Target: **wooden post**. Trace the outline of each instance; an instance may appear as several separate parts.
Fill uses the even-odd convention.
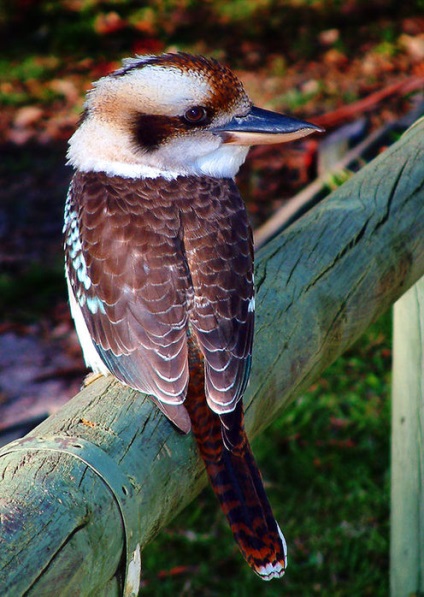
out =
[[[390,580],[392,597],[410,597],[424,594],[424,277],[394,305],[394,331],[392,413],[392,467],[391,490],[391,551]]]
[[[23,440],[0,450],[0,593],[1,597],[94,595],[105,596],[120,594],[126,576],[125,595],[136,595],[140,568],[140,551],[169,520],[194,498],[205,482],[205,475],[191,435],[181,436],[144,395],[104,378],[92,384]],[[245,397],[247,431],[252,437],[265,429],[294,397],[300,393],[380,315],[424,274],[424,120],[410,129],[403,138],[261,250],[256,258],[257,319],[251,383]]]

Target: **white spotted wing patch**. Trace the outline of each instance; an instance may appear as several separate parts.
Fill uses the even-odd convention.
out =
[[[82,247],[80,233],[78,223],[78,215],[74,205],[71,199],[72,195],[72,185],[71,186],[67,198],[65,206],[65,212],[63,232],[65,233],[65,245],[72,267],[76,270],[79,280],[83,282],[83,278],[87,278],[86,285],[88,289],[91,284],[91,280],[87,277],[87,269],[84,257],[82,254]]]

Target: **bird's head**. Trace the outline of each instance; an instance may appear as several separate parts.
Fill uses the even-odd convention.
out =
[[[181,53],[155,56],[148,55],[125,60],[121,68],[96,82],[88,95],[81,124],[71,139],[68,155],[70,163],[78,169],[86,171],[104,171],[108,174],[132,177],[147,176],[173,178],[179,175],[205,175],[219,177],[233,177],[245,159],[250,145],[277,143],[293,140],[322,130],[315,125],[254,107],[248,97],[241,82],[230,70],[213,59]]]

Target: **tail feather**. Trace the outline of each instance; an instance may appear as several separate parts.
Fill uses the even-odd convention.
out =
[[[284,538],[274,517],[264,489],[260,473],[246,438],[243,453],[235,454],[223,446],[220,459],[216,461],[205,461],[206,467],[211,484],[229,523],[235,539],[245,559],[255,572],[265,580],[269,580],[283,575],[287,564],[287,550]]]
[[[261,475],[255,461],[244,430],[242,402],[240,402],[233,413],[219,416],[210,410],[198,384],[196,387],[190,386],[185,405],[190,416],[193,431],[213,489],[228,520],[235,539],[243,556],[255,572],[264,580],[281,577],[284,573],[287,563],[287,551],[285,539],[274,517],[262,483]]]

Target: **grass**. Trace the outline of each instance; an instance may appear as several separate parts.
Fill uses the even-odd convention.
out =
[[[306,394],[299,398],[265,434],[254,442],[254,450],[265,480],[269,497],[289,544],[289,567],[283,580],[264,583],[251,572],[239,554],[211,491],[207,490],[166,528],[146,550],[143,559],[145,585],[142,596],[232,596],[237,597],[289,595],[293,596],[326,595],[356,597],[370,595],[375,597],[388,595],[389,505],[390,348],[391,324],[390,314],[386,314],[346,353],[334,363]]]

